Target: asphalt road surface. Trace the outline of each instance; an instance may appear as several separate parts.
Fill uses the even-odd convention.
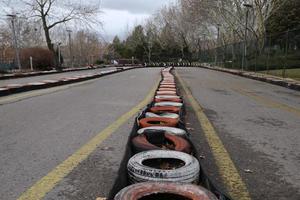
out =
[[[83,148],[95,137],[101,137],[101,133],[110,125],[118,124],[119,117],[134,107],[145,98],[158,79],[160,69],[136,69],[103,77],[93,80],[62,87],[58,90],[49,89],[25,93],[10,97],[0,97],[0,199],[10,200],[16,199],[38,181],[45,176],[49,178],[36,192],[41,193],[47,191],[47,186],[56,178],[55,186],[48,191],[43,199],[50,200],[71,200],[94,199],[107,196],[114,182],[131,128],[134,121],[134,116],[127,120],[85,158],[62,178],[60,175],[48,176],[50,172],[78,152],[84,152]],[[184,81],[209,118],[247,188],[252,199],[259,200],[263,199],[296,200],[300,199],[299,153],[300,149],[300,93],[289,89],[220,72],[197,68],[176,68],[177,72]],[[196,147],[202,155],[203,166],[213,182],[223,190],[227,192],[226,184],[222,180],[221,176],[223,172],[218,170],[217,164],[193,110],[186,99],[187,121]],[[59,169],[59,173],[65,170]]]
[[[300,92],[295,91],[266,83],[224,73],[200,68],[175,68],[179,75],[184,81],[191,91],[194,97],[204,109],[205,113],[215,128],[224,145],[249,191],[251,197],[258,200],[265,199],[295,200],[300,198],[300,144]],[[208,145],[203,135],[197,133],[201,132],[201,128],[197,123],[194,116],[190,114],[193,111],[187,107],[188,114],[187,118],[197,137],[194,141],[197,142],[204,157],[203,161],[206,169],[215,183],[226,191],[226,187],[219,176],[222,172],[217,172],[217,167]]]
[[[0,80],[0,87],[5,86],[9,84],[25,84],[33,82],[37,82],[45,80],[53,80],[62,78],[66,77],[70,77],[78,75],[83,75],[93,73],[101,72],[102,71],[113,70],[116,68],[114,67],[109,67],[107,68],[101,68],[88,70],[74,71],[70,72],[58,73],[53,74],[43,75],[28,77],[19,78],[11,79]]]
[[[1,185],[0,190],[0,199],[10,200],[18,197],[40,179],[46,175],[54,168],[114,121],[144,99],[159,78],[160,69],[136,69],[99,78],[95,80],[85,82],[80,85],[71,86],[66,89],[16,101],[8,102],[0,106],[0,181]],[[115,135],[104,144],[113,147],[104,149],[106,163],[99,167],[106,176],[106,187],[111,187],[114,173],[110,164],[114,161],[114,168],[116,171],[124,150],[126,139],[130,132],[132,124],[126,124],[121,128],[121,136]],[[63,199],[63,197],[59,197],[54,194],[50,195],[49,199]],[[103,191],[105,196],[109,191],[99,187],[95,192]],[[87,73],[87,71],[83,71],[75,73]],[[62,190],[67,193],[67,187]],[[78,194],[77,199],[82,199]],[[79,188],[85,188],[82,184]],[[93,174],[94,178],[99,175]],[[132,119],[129,123],[133,123]]]

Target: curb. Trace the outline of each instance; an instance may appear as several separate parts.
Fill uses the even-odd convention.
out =
[[[300,82],[293,80],[288,80],[273,76],[264,76],[266,75],[250,72],[244,72],[237,70],[226,69],[217,67],[203,66],[203,65],[198,67],[203,68],[218,71],[227,73],[240,76],[243,77],[260,81],[288,88],[293,90],[300,91]]]
[[[0,87],[0,97],[19,93],[24,92],[41,89],[44,89],[59,86],[90,80],[98,78],[104,76],[130,70],[132,69],[136,69],[138,67],[129,67],[125,68],[119,68],[115,70],[104,71],[102,72],[91,74],[72,76],[74,77],[67,77],[56,80],[45,80],[40,82],[36,82],[24,84],[12,84],[2,87]]]
[[[104,67],[100,66],[94,66],[93,68],[89,67],[71,68],[67,68],[62,71],[53,70],[47,71],[28,72],[24,73],[16,74],[5,74],[2,76],[0,76],[0,80],[14,79],[28,77],[44,75],[55,74],[61,73],[78,71],[91,70],[100,69],[98,68],[113,67],[119,68],[126,67],[132,67],[132,65],[119,66],[117,65],[105,65]],[[133,66],[137,66],[139,65],[135,65]]]

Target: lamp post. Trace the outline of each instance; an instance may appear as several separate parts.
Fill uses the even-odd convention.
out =
[[[219,42],[220,32],[220,28],[221,24],[217,24],[217,46],[215,54],[215,65],[217,65],[218,59],[218,54]]]
[[[17,14],[7,14],[9,15],[5,15],[11,18],[12,29],[13,35],[14,45],[16,56],[17,65],[20,71],[22,69],[20,59],[20,53],[19,49],[18,44],[16,33],[15,26],[15,20],[17,16],[15,15]]]
[[[249,9],[253,7],[251,4],[243,4],[244,7],[246,7],[246,18],[245,27],[244,42],[244,51],[242,61],[242,70],[243,72],[246,67],[247,69],[247,59],[246,61],[247,53],[247,39],[248,27],[248,23]]]

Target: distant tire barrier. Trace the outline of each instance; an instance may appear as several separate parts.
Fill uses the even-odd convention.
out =
[[[151,200],[155,199],[174,200],[178,199],[187,200],[218,200],[213,194],[203,187],[197,186],[190,184],[169,183],[151,182],[147,183],[140,183],[129,186],[123,189],[115,196],[114,200],[138,200],[142,199],[147,200],[147,196]]]
[[[151,117],[149,118],[144,118],[139,121],[140,126],[143,128],[154,126],[161,126],[176,127],[178,123],[178,120],[176,119],[171,118],[157,117]]]
[[[139,153],[133,156],[129,161],[127,167],[128,171],[128,175],[131,183],[137,183],[150,181],[156,182],[160,182],[193,183],[197,184],[199,177],[200,170],[200,166],[198,160],[194,157],[188,154],[180,152],[175,151],[163,150],[152,150]]]
[[[165,112],[176,113],[178,114],[180,112],[180,108],[173,106],[154,106],[156,107],[151,107],[150,110],[152,112],[158,114]]]
[[[165,131],[159,131],[157,132],[154,131],[143,134],[137,136],[132,139],[132,145],[133,151],[137,153],[145,151],[154,150],[161,150],[165,149],[178,151],[190,154],[191,152],[191,147],[188,141],[181,137],[176,136],[171,134],[165,133]]]

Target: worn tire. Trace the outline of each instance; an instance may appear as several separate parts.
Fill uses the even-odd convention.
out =
[[[176,91],[157,91],[156,94],[159,95],[177,95]]]
[[[158,88],[158,91],[175,91],[176,93],[177,89],[175,88]]]
[[[179,114],[178,113],[180,112],[180,108],[179,107],[171,106],[155,106],[150,108],[150,112],[152,112],[158,114],[166,112],[175,113]]]
[[[132,139],[132,147],[134,152],[137,153],[145,151],[154,150],[163,150],[163,148],[159,146],[164,144],[167,142],[173,145],[172,147],[168,146],[165,147],[166,149],[171,150],[182,152],[189,154],[191,153],[191,146],[189,142],[185,139],[181,137],[162,132],[156,133],[154,132],[146,134],[142,134],[137,136]],[[155,140],[151,139],[155,137]]]
[[[177,98],[155,98],[154,101],[155,103],[162,102],[175,102],[180,103],[183,101],[181,99]]]
[[[165,113],[157,114],[149,112],[146,112],[145,115],[146,118],[153,117],[163,117],[168,118],[179,119],[179,115],[175,113]]]
[[[178,136],[185,137],[187,136],[187,132],[185,130],[173,127],[159,126],[151,126],[153,127],[142,128],[137,131],[137,134],[143,134],[147,132],[148,131],[153,131],[157,130],[158,131],[165,131],[166,133]]]
[[[151,182],[147,182],[145,183],[138,183],[127,187],[122,189],[114,198],[114,200],[138,200],[144,197],[157,195],[169,194],[181,197],[184,197],[181,199],[200,200],[217,200],[216,196],[206,189],[200,186],[189,184],[171,183]],[[164,197],[160,199],[174,199],[171,197]]]
[[[143,128],[154,126],[161,126],[176,127],[178,123],[178,119],[171,118],[159,117],[151,117],[147,118],[144,118],[139,120],[139,125]]]
[[[130,182],[133,183],[146,182],[150,181],[157,182],[165,182],[196,183],[198,182],[200,170],[200,166],[198,160],[194,157],[188,154],[181,152],[165,150],[150,150],[152,151],[147,151],[136,154],[132,157],[130,159],[128,162],[127,168]],[[142,163],[147,160],[151,160],[153,159],[174,159],[182,161],[184,165],[178,168],[174,169],[159,169],[152,167],[147,166]]]
[[[162,106],[172,106],[177,107],[181,107],[184,105],[182,103],[172,102],[164,101],[166,102],[159,102],[154,104],[155,108],[157,105],[157,107]]]
[[[155,96],[155,99],[161,99],[168,98],[172,98],[181,99],[181,97],[179,96],[165,95],[159,95]]]

